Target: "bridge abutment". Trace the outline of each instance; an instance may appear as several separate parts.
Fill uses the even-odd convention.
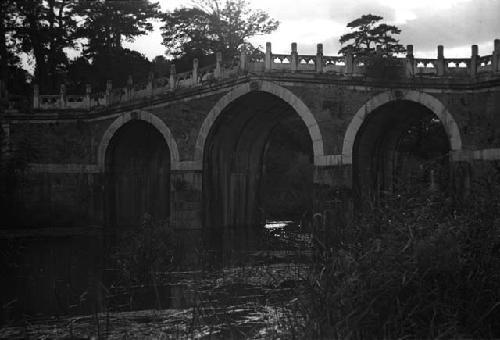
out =
[[[189,266],[197,266],[204,255],[205,246],[203,240],[203,206],[202,183],[202,171],[198,169],[184,169],[171,172],[171,205],[172,213],[170,219],[171,224],[175,232],[177,239],[179,261]]]

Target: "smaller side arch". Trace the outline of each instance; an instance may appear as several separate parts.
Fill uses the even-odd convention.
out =
[[[221,113],[229,104],[238,98],[252,91],[257,90],[272,94],[280,98],[291,106],[301,118],[308,129],[313,145],[314,160],[319,159],[324,155],[324,143],[319,126],[314,116],[307,106],[303,102],[303,101],[287,89],[268,81],[259,81],[243,84],[238,86],[221,98],[211,110],[203,122],[197,137],[194,156],[194,160],[200,164],[203,160],[203,156],[206,139],[213,125]]]
[[[159,118],[151,112],[135,110],[135,111],[124,113],[114,120],[105,132],[98,146],[98,167],[101,172],[105,172],[106,151],[112,138],[121,127],[132,120],[143,120],[153,125],[162,135],[169,149],[170,155],[171,168],[176,169],[179,162],[179,154],[177,144],[168,126]]]
[[[462,143],[459,129],[457,124],[450,112],[446,108],[437,98],[421,91],[404,91],[402,96],[400,95],[396,96],[393,91],[387,91],[377,95],[364,104],[356,113],[352,119],[346,131],[343,143],[342,154],[342,160],[344,164],[352,164],[353,149],[356,136],[366,118],[377,108],[389,102],[399,100],[406,100],[418,103],[426,107],[436,115],[442,123],[449,140],[451,151],[462,150]]]

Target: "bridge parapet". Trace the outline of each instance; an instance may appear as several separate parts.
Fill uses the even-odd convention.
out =
[[[125,88],[113,88],[109,80],[104,92],[94,93],[88,84],[85,94],[67,95],[63,84],[59,94],[49,95],[40,95],[38,85],[34,86],[33,106],[34,110],[62,110],[66,109],[81,110],[93,110],[106,107],[122,105],[135,102],[148,101],[179,90],[207,86],[216,82],[250,74],[283,73],[298,73],[321,74],[328,76],[347,79],[352,78],[369,77],[368,70],[363,59],[357,58],[348,52],[345,56],[323,56],[323,45],[318,43],[316,55],[307,55],[297,54],[297,43],[291,43],[291,54],[280,54],[272,53],[271,43],[267,43],[265,54],[261,56],[250,56],[244,50],[239,58],[228,63],[223,61],[221,53],[216,53],[216,64],[198,68],[198,59],[194,59],[192,71],[177,73],[173,64],[169,77],[155,78],[150,74],[146,83],[140,84],[134,84],[130,76]],[[444,46],[438,46],[438,54],[436,59],[430,58],[415,58],[413,54],[413,46],[408,44],[406,56],[395,58],[392,67],[399,67],[404,70],[405,78],[410,81],[414,78],[425,77],[474,78],[481,74],[500,73],[500,39],[495,39],[494,44],[494,50],[491,55],[479,56],[477,45],[472,45],[470,58],[444,58]]]

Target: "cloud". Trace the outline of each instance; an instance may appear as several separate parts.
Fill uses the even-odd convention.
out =
[[[266,41],[271,41],[273,45],[273,51],[277,53],[289,53],[291,42],[298,42],[299,53],[306,54],[316,54],[316,43],[323,43],[325,54],[336,54],[340,47],[338,40],[340,36],[348,31],[347,23],[364,14],[370,13],[380,15],[391,22],[395,17],[395,11],[389,7],[372,0],[351,1],[337,0],[295,0],[292,5],[291,1],[269,0],[251,0],[252,7],[263,9],[273,17],[280,20],[281,24],[277,31],[269,35],[261,37],[256,37],[251,41],[263,47]]]
[[[351,21],[365,14],[372,14],[382,16],[385,21],[391,22],[395,20],[395,9],[375,1],[371,0],[349,1],[338,1],[333,1],[334,5],[329,10],[329,18],[333,21],[341,23],[345,26]]]
[[[500,0],[326,0],[250,0],[251,7],[264,10],[272,17],[281,21],[280,29],[270,35],[253,37],[252,41],[258,45],[265,46],[265,41],[272,41],[274,53],[290,53],[290,42],[298,42],[299,53],[314,55],[317,43],[323,43],[325,54],[336,55],[340,47],[338,40],[341,35],[349,31],[346,24],[359,16],[369,13],[384,16],[384,21],[396,25],[402,29],[399,39],[403,45],[413,44],[416,56],[433,57],[437,54],[437,45],[441,44],[445,46],[445,56],[454,57],[466,57],[470,55],[470,44],[478,44],[480,54],[491,54],[493,39],[500,38],[500,22],[498,18],[500,11]],[[159,31],[142,38],[131,44],[151,58],[155,55],[164,53]],[[160,0],[163,10],[189,4],[188,0]]]
[[[421,9],[415,10],[416,18],[400,25],[402,32],[400,36],[402,42],[415,45],[415,51],[425,51],[436,50],[439,44],[444,45],[445,49],[445,57],[447,48],[453,48],[469,46],[473,44],[483,45],[487,42],[491,42],[500,35],[500,21],[498,17],[500,13],[500,1],[496,0],[476,0],[470,2],[462,3],[458,6],[454,6],[446,10],[434,11],[427,9]],[[491,51],[482,53],[491,53]]]

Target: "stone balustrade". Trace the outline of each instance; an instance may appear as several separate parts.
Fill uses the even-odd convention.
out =
[[[343,77],[366,77],[366,67],[362,60],[356,59],[350,51],[344,56],[323,56],[323,45],[318,43],[316,55],[298,55],[297,44],[292,42],[290,54],[277,54],[272,52],[270,43],[266,43],[266,51],[262,56],[248,55],[245,50],[235,62],[223,63],[222,53],[216,53],[216,64],[200,68],[197,58],[194,60],[192,70],[188,72],[176,73],[175,64],[171,66],[169,78],[155,78],[150,74],[146,83],[140,84],[134,84],[133,79],[129,77],[126,88],[114,88],[109,80],[105,91],[100,93],[93,93],[89,84],[84,95],[67,95],[65,85],[61,86],[60,93],[56,95],[40,95],[38,85],[34,86],[33,106],[34,110],[56,110],[60,109],[91,110],[134,102],[147,101],[157,97],[184,89],[188,89],[208,85],[221,80],[235,78],[249,74],[272,73],[312,73]],[[483,73],[500,73],[500,39],[495,39],[494,44],[494,52],[490,55],[479,57],[477,44],[471,47],[471,58],[445,58],[443,45],[438,46],[437,58],[415,58],[412,45],[407,45],[407,53],[405,57],[397,58],[395,64],[403,68],[408,79],[425,76],[430,77],[475,77]]]

